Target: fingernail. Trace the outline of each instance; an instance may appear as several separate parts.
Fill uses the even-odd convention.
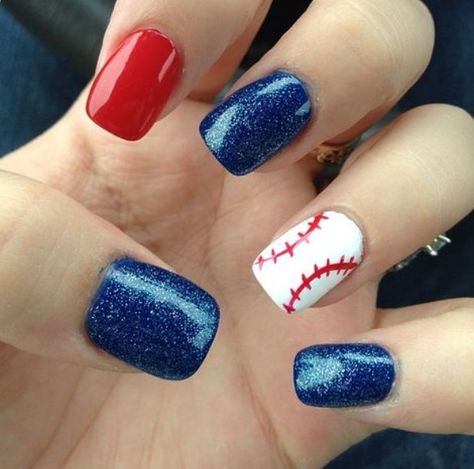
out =
[[[352,344],[318,345],[304,349],[297,354],[294,365],[294,381],[295,389],[299,399],[305,404],[313,406],[338,408],[360,406],[375,404],[387,398],[395,380],[395,366],[391,355],[383,348],[375,344],[359,343]]]
[[[363,249],[363,235],[357,225],[344,214],[332,211],[327,211],[306,220],[297,225],[273,242],[262,251],[253,264],[254,275],[263,288],[275,303],[289,314],[301,311],[313,305],[357,268],[362,259]]]
[[[132,141],[142,138],[150,129],[156,121],[172,92],[176,86],[181,74],[181,67],[178,52],[171,40],[157,30],[147,29],[134,32],[126,38],[108,60],[99,72],[94,81],[88,99],[86,109],[89,116],[96,124],[111,133],[121,138]]]
[[[209,149],[223,166],[234,175],[244,175],[254,170],[294,140],[310,121],[312,112],[311,100],[303,82],[294,75],[283,71],[277,71],[237,91],[215,108],[201,123],[200,132]]]
[[[218,306],[212,296],[188,280],[176,274],[158,267],[136,261],[130,258],[121,258],[109,264],[87,315],[86,328],[89,336],[96,345],[117,358],[145,372],[165,379],[176,380],[184,379],[195,373],[205,358],[217,331],[219,316]]]

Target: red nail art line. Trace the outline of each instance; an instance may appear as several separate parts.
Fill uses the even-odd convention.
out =
[[[181,63],[177,49],[168,37],[156,30],[148,29],[134,32],[128,36],[106,62],[95,79],[88,98],[86,110],[90,118],[98,125],[113,134],[124,139],[133,141],[142,138],[150,129],[156,121],[180,79],[181,71]]]
[[[308,229],[304,233],[298,232],[298,239],[292,243],[284,242],[285,247],[282,251],[276,252],[275,249],[272,249],[270,257],[264,258],[261,254],[257,259],[254,264],[259,266],[259,269],[262,270],[264,264],[269,261],[273,261],[274,264],[276,264],[279,257],[281,257],[287,254],[291,257],[293,257],[294,250],[301,244],[304,242],[309,243],[310,234],[317,230],[317,229],[321,229],[320,223],[322,220],[326,220],[330,218],[322,214],[321,215],[315,216],[312,220],[308,222]]]
[[[331,263],[330,259],[327,259],[326,265],[319,267],[314,263],[314,270],[308,277],[303,273],[301,277],[301,282],[296,289],[290,289],[291,300],[286,304],[282,305],[289,315],[295,311],[295,303],[300,300],[301,293],[306,289],[311,290],[313,287],[312,281],[320,279],[324,275],[329,276],[332,272],[338,275],[342,272],[343,277],[360,264],[354,261],[354,257],[350,257],[349,261],[345,261],[345,256],[342,256],[338,263]]]

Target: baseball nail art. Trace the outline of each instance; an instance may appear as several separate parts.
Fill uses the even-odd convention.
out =
[[[294,383],[296,392],[300,400],[304,403],[311,406],[336,408],[372,405],[380,402],[387,398],[392,389],[396,374],[394,362],[390,354],[383,348],[375,344],[363,343],[356,344],[343,344],[317,345],[304,349],[297,354],[294,365]]]
[[[237,91],[217,106],[201,123],[200,132],[209,149],[223,166],[234,175],[244,175],[254,170],[295,139],[311,120],[312,112],[311,99],[304,83],[295,75],[282,71],[277,71]]]
[[[253,271],[256,278],[266,292],[277,305],[288,313],[299,312],[311,306],[348,276],[362,262],[363,248],[363,236],[361,231],[351,219],[339,212],[328,211],[307,219],[294,227],[264,249],[253,263]]]
[[[123,361],[145,372],[165,379],[176,380],[184,379],[195,373],[205,358],[216,334],[219,320],[219,308],[212,296],[188,280],[174,273],[152,265],[136,261],[130,258],[121,258],[111,263],[105,271],[102,282],[90,307],[86,321],[86,329],[91,340],[99,347]]]

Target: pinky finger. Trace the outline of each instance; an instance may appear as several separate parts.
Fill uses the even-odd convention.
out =
[[[299,352],[295,361],[295,388],[300,399],[306,404],[321,407],[346,407],[344,413],[349,418],[382,426],[420,432],[447,433],[472,433],[474,429],[474,369],[472,365],[474,358],[474,299],[451,300],[451,311],[431,317],[431,310],[445,310],[450,302],[435,303],[400,309],[407,317],[413,308],[425,318],[374,330],[350,339],[344,344],[319,345],[310,347]]]

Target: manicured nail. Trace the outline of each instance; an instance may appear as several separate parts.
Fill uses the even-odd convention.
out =
[[[187,378],[197,371],[206,356],[217,331],[219,319],[219,309],[212,296],[188,280],[176,274],[158,267],[136,261],[130,258],[121,258],[109,265],[87,315],[86,328],[89,336],[96,345],[119,359],[145,372],[165,379],[178,380]]]
[[[340,408],[376,404],[387,398],[395,380],[395,367],[393,359],[385,349],[375,344],[360,343],[352,344],[317,345],[304,349],[297,354],[294,365],[294,383],[296,392],[300,400],[310,406]]]
[[[234,175],[244,175],[254,170],[295,139],[298,134],[305,128],[311,119],[312,109],[310,97],[303,82],[294,75],[283,71],[277,71],[264,78],[252,83],[236,92],[215,108],[201,123],[200,132],[207,146],[221,164]]]
[[[157,30],[147,29],[134,32],[126,38],[108,60],[99,72],[93,83],[88,99],[86,108],[89,116],[95,123],[109,132],[121,138],[132,141],[142,138],[150,129],[156,121],[172,92],[176,86],[181,74],[181,66],[178,52],[171,40]]]
[[[279,307],[289,313],[301,311],[311,306],[348,276],[361,263],[363,251],[363,236],[357,225],[344,214],[332,211],[328,211],[303,221],[273,242],[262,251],[253,264],[253,272],[261,286]]]

